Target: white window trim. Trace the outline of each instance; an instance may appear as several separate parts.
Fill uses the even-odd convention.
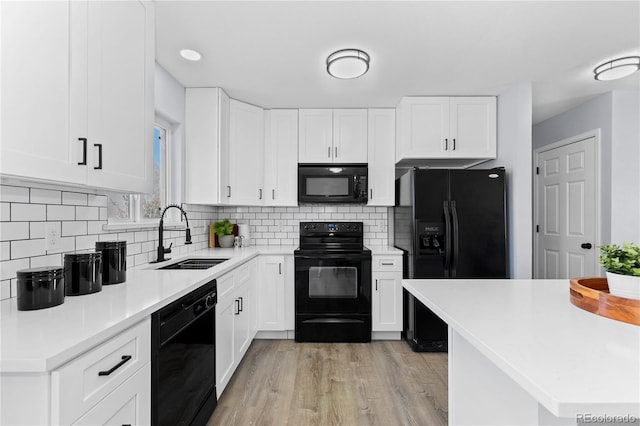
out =
[[[133,220],[119,220],[112,218],[107,218],[107,224],[102,226],[104,231],[110,231],[157,228],[159,225],[159,218],[145,219],[141,217],[141,194],[132,194],[132,199],[130,208],[132,212]],[[154,128],[159,127],[163,129],[165,138],[163,146],[162,158],[163,158],[165,170],[163,185],[165,189],[165,204],[172,204],[170,200],[172,200],[171,187],[172,161],[167,154],[171,151],[171,141],[174,128],[170,123],[156,115],[154,122]],[[174,209],[168,210],[164,219],[163,228],[168,229],[177,230],[186,229],[186,225],[181,214]]]

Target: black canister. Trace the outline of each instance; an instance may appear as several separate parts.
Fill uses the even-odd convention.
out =
[[[64,261],[65,285],[65,296],[71,296],[84,295],[98,292],[102,290],[102,252],[89,252],[91,253],[71,254],[64,254]]]
[[[35,310],[63,304],[65,295],[64,280],[64,270],[62,267],[50,266],[45,267],[41,267],[25,269],[17,271],[17,300],[18,310]]]
[[[95,243],[96,250],[102,252],[102,284],[106,285],[122,283],[126,280],[126,241],[100,241]]]

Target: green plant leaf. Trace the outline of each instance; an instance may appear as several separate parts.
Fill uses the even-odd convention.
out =
[[[604,269],[608,272],[615,273],[623,275],[640,276],[640,245],[633,243],[623,243],[622,245],[614,244],[604,245],[600,246],[600,253],[599,260]]]

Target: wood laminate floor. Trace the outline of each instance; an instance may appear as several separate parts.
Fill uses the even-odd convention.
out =
[[[296,343],[291,340],[254,340],[247,353],[221,397],[208,425],[323,425],[410,425],[435,426],[447,424],[447,353],[415,353],[402,341],[375,341],[371,343]]]

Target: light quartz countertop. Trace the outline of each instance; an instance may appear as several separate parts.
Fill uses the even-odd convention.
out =
[[[202,250],[174,258],[162,264],[150,264],[128,269],[125,283],[103,286],[101,292],[79,296],[66,296],[63,304],[51,308],[29,311],[18,311],[16,298],[0,301],[0,373],[42,373],[51,371],[98,344],[130,327],[164,306],[259,255],[292,255],[296,247],[292,245],[280,246],[256,246],[226,249],[220,248]],[[160,266],[191,257],[230,258],[225,262],[205,270],[155,270]],[[373,253],[390,253],[396,248],[384,246],[376,246],[371,249]]]
[[[580,413],[630,414],[638,418],[640,414],[640,327],[595,315],[570,304],[569,280],[403,280],[403,286],[519,385],[548,410],[558,416],[567,417]]]

